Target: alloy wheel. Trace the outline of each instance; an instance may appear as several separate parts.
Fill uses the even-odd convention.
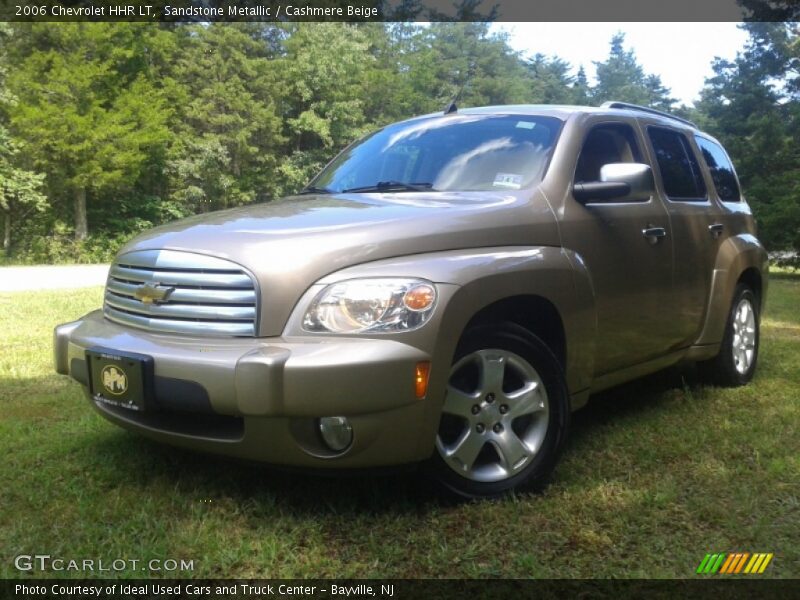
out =
[[[731,350],[733,354],[734,365],[737,371],[743,375],[747,373],[752,365],[755,351],[756,339],[756,335],[755,312],[752,304],[748,298],[742,298],[736,309],[733,322],[733,337]]]
[[[451,370],[436,447],[443,461],[462,477],[479,482],[496,482],[512,477],[528,466],[541,448],[547,433],[550,407],[546,390],[541,378],[532,365],[519,355],[504,349],[482,349],[470,353],[454,364]]]

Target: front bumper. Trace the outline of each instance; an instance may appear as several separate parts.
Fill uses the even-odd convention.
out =
[[[430,457],[437,424],[431,417],[430,400],[416,398],[414,382],[417,362],[432,360],[429,354],[415,347],[391,339],[339,338],[202,338],[145,332],[112,323],[98,309],[79,320],[56,327],[54,334],[55,367],[58,373],[69,375],[83,385],[89,398],[86,350],[97,346],[152,356],[155,368],[155,410],[139,412],[111,406],[89,399],[94,408],[110,421],[154,439],[189,448],[278,464],[308,467],[358,468],[415,462]],[[323,416],[346,416],[351,422],[354,435],[352,445],[339,455],[327,449],[316,430],[316,419]]]

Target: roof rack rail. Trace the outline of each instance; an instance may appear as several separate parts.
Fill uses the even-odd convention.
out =
[[[609,108],[624,109],[638,111],[656,115],[663,117],[672,119],[688,125],[696,129],[698,128],[694,122],[663,111],[630,103],[615,101],[607,101],[601,105],[601,108]]]

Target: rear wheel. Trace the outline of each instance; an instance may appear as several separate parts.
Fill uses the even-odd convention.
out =
[[[501,325],[483,326],[469,331],[459,345],[451,370],[437,438],[433,467],[436,478],[450,490],[464,497],[493,497],[523,487],[542,488],[554,468],[566,437],[569,418],[569,404],[563,375],[558,361],[542,341],[517,325],[506,323]]]
[[[751,289],[741,283],[736,288],[719,354],[713,359],[702,365],[714,383],[729,386],[739,386],[748,383],[752,378],[756,368],[759,346],[759,306],[757,298]]]

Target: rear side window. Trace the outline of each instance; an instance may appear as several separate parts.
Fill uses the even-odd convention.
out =
[[[699,165],[687,139],[681,133],[668,129],[649,127],[648,133],[653,147],[666,194],[670,199],[702,201],[706,199],[706,190]]]
[[[704,160],[709,170],[717,193],[720,199],[724,201],[737,202],[741,200],[741,194],[734,168],[726,153],[720,145],[704,137],[696,136],[695,138]]]

